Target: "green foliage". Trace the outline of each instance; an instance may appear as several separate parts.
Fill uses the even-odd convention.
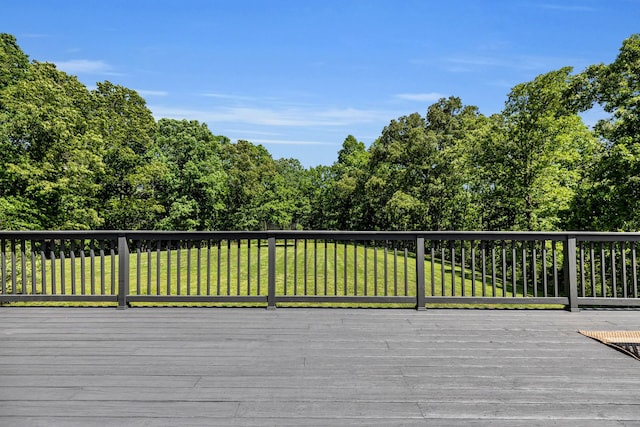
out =
[[[16,38],[12,35],[4,33],[0,33],[0,90],[21,80],[26,76],[29,66],[28,56],[18,46]]]
[[[556,230],[562,228],[563,217],[568,210],[582,176],[581,159],[597,150],[596,140],[582,121],[566,94],[572,83],[571,68],[564,68],[537,77],[534,81],[518,85],[510,93],[502,115],[494,117],[490,132],[482,139],[476,162],[480,171],[479,191],[483,208],[483,229],[534,230]]]
[[[473,132],[484,120],[475,107],[463,106],[459,98],[451,97],[439,101],[430,107],[425,119],[416,113],[393,121],[383,131],[382,135],[372,146],[369,166],[371,173],[365,185],[368,214],[373,220],[372,229],[419,229],[436,230],[473,228],[474,220],[471,207],[470,181],[472,172],[470,155],[474,148]]]
[[[266,228],[432,230],[558,230],[563,229],[640,230],[640,34],[626,39],[612,64],[596,64],[575,75],[569,67],[546,73],[512,88],[502,112],[488,118],[456,97],[444,98],[429,106],[424,117],[417,113],[391,120],[370,148],[350,134],[343,142],[334,165],[305,168],[295,159],[274,159],[264,147],[242,140],[232,144],[225,136],[215,136],[205,124],[186,120],[154,119],[143,98],[133,90],[105,81],[89,92],[82,83],[48,63],[31,62],[12,35],[0,33],[0,229],[104,229],[257,230]],[[610,115],[591,130],[585,126],[578,114],[597,103]]]
[[[589,175],[590,181],[582,188],[579,196],[574,201],[573,225],[577,228],[603,230],[617,230],[636,231],[640,229],[640,36],[636,34],[624,41],[618,55],[613,63],[608,65],[600,64],[589,67],[583,74],[583,79],[589,82],[590,101],[599,103],[611,116],[601,121],[596,125],[595,132],[603,141],[602,153],[592,167]]]
[[[105,229],[153,229],[157,216],[165,210],[157,199],[154,188],[156,167],[148,154],[153,145],[156,129],[156,123],[144,100],[135,91],[107,82],[98,83],[96,89],[91,92],[91,105],[92,111],[91,124],[97,131],[101,138],[100,153],[104,162],[103,172],[97,177],[100,189],[98,197],[104,213]]]
[[[254,145],[247,141],[241,140],[234,144],[226,142],[221,147],[221,152],[224,168],[228,175],[228,192],[226,202],[227,214],[222,225],[225,229],[254,230],[263,229],[270,225],[284,226],[291,221],[290,210],[292,201],[286,199],[284,194],[277,192],[282,186],[275,162],[267,150],[261,145]]]
[[[40,221],[31,220],[26,222],[45,228],[94,228],[101,225],[101,220],[93,206],[98,188],[95,182],[95,175],[103,169],[102,160],[96,150],[96,144],[101,139],[87,126],[89,97],[87,90],[77,79],[57,70],[53,64],[35,62],[30,65],[27,76],[0,92],[3,114],[7,120],[2,123],[3,140],[0,144],[5,150],[0,162],[2,166],[0,195],[29,200],[29,204],[39,213]]]
[[[227,176],[223,169],[220,154],[220,145],[224,138],[214,136],[205,125],[194,121],[161,119],[158,123],[158,128],[153,157],[159,165],[153,174],[157,183],[157,195],[162,204],[167,209],[166,216],[158,223],[161,229],[195,230],[211,230],[220,225],[225,206]]]

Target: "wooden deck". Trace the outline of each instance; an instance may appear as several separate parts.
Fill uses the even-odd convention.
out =
[[[0,426],[140,426],[367,425],[461,425],[523,426],[538,425],[640,426],[640,362],[578,334],[577,330],[640,330],[640,311],[584,311],[580,312],[507,310],[430,310],[426,311],[365,309],[286,309],[138,308],[121,311],[109,308],[0,308]]]

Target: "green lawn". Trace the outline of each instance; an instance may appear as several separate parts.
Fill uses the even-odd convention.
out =
[[[318,241],[309,243],[288,241],[286,248],[283,241],[279,241],[276,248],[276,283],[277,295],[362,295],[416,296],[416,260],[414,254],[402,250],[366,247],[359,245]],[[223,242],[219,245],[201,249],[141,250],[130,255],[130,295],[267,295],[268,271],[267,247],[264,242],[258,247],[257,241]],[[26,293],[112,295],[117,292],[118,258],[107,253],[102,263],[97,255],[93,263],[88,255],[84,257],[67,255],[63,262],[58,258],[53,264],[48,258],[43,266],[41,257],[36,256],[35,263],[27,256],[24,262]],[[503,296],[503,286],[498,276],[493,283],[491,271],[486,273],[484,287],[480,271],[472,272],[466,264],[463,272],[459,259],[452,270],[450,263],[427,257],[424,262],[427,295],[442,296]],[[22,292],[22,273],[16,277],[17,292]],[[512,296],[512,290],[507,283],[506,296]],[[21,270],[22,260],[17,259],[17,270]],[[13,281],[8,278],[6,285],[10,290]],[[68,306],[80,303],[63,303]],[[522,292],[516,292],[516,296],[522,296]]]

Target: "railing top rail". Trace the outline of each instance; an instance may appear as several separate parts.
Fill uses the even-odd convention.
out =
[[[39,240],[62,239],[116,239],[119,235],[138,240],[187,240],[266,239],[270,237],[281,239],[316,239],[339,240],[412,240],[418,237],[422,237],[426,240],[456,240],[460,241],[479,240],[550,240],[561,241],[571,237],[580,242],[591,241],[640,241],[640,233],[634,232],[593,232],[571,231],[553,232],[519,231],[515,232],[507,231],[350,231],[316,230],[224,231],[165,231],[97,230],[65,231],[63,230],[39,231],[0,231],[0,239],[26,239]]]

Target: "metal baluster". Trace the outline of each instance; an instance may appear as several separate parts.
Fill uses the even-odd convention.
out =
[[[27,278],[26,255],[26,242],[25,240],[21,240],[21,264],[22,286],[22,293],[25,294],[27,293]],[[64,268],[64,262],[63,264],[63,270]]]
[[[206,295],[209,296],[211,295],[211,239],[206,239],[206,250],[207,248],[206,255]],[[259,268],[259,259],[258,261],[258,270]],[[258,278],[259,281],[259,275]]]
[[[171,246],[172,242],[173,241],[169,240],[166,242],[167,262],[167,295],[171,295]]]
[[[65,255],[64,250],[65,242],[61,238],[60,243],[59,251],[60,259],[60,268],[61,272],[60,276],[61,280],[60,287],[62,296],[66,294],[66,290],[65,259]],[[25,256],[22,256],[23,261]]]
[[[451,262],[450,260],[451,276],[451,294],[452,296],[456,296],[455,285],[455,279],[456,275],[455,270],[455,242],[456,241],[452,240],[449,243],[450,248]]]
[[[348,281],[347,274],[348,274],[347,263],[348,263],[347,256],[347,246],[346,242],[347,241],[343,242],[343,277],[344,281],[343,285],[344,289],[344,296],[348,295],[348,284],[347,286]]]
[[[627,287],[627,283],[626,258],[626,245],[625,241],[620,243],[621,248],[622,262],[622,278],[623,294],[623,298],[627,299],[628,295]]]
[[[180,296],[181,294],[181,288],[182,284],[181,277],[182,273],[181,269],[182,265],[181,259],[182,253],[181,249],[182,245],[182,240],[177,240],[176,243],[176,285],[177,295]]]
[[[16,243],[15,239],[11,239],[11,269],[12,273],[11,277],[12,281],[12,288],[11,293],[16,295],[17,291],[17,266],[16,247]],[[54,286],[55,288],[55,283]]]
[[[115,295],[116,293],[116,289],[115,291],[116,285],[116,273],[117,271],[116,267],[115,250],[115,246],[114,246],[116,242],[112,241],[110,245],[111,270],[111,295]]]
[[[187,264],[186,291],[187,295],[191,295],[191,275],[192,253],[192,243],[191,239],[186,241],[187,247]]]
[[[93,238],[90,241],[90,263],[91,286],[91,295],[96,295],[96,279],[95,275],[96,271],[95,264],[95,254],[96,242]],[[44,243],[43,241],[42,250],[42,254],[41,252],[43,263],[42,261],[43,275],[43,287],[44,287],[46,279],[44,272],[45,259],[44,254]]]
[[[516,268],[517,263],[516,240],[512,241],[512,297],[516,298],[517,294],[517,266]]]
[[[237,258],[236,262],[237,270],[237,291],[236,295],[241,295],[241,239],[237,239]]]
[[[294,284],[294,295],[298,294],[297,286],[298,282],[297,272],[298,270],[297,266],[298,262],[298,239],[294,239],[294,280],[293,278]]]
[[[160,240],[157,241],[156,260],[156,295],[160,295],[161,273],[161,261],[162,241]]]
[[[383,268],[384,274],[384,296],[388,296],[388,241],[385,240],[384,243],[384,270]]]
[[[404,296],[409,296],[408,287],[408,248],[405,242],[404,251]],[[424,260],[421,261],[424,263]]]
[[[354,249],[354,295],[358,296],[357,295],[357,291],[358,287],[357,282],[357,242],[355,241],[353,242],[352,242]]]
[[[581,295],[579,296],[586,297],[585,276],[585,261],[584,246],[584,242],[582,241],[581,240],[579,248],[580,258],[580,266],[581,288]]]
[[[492,272],[492,296],[495,297],[497,296],[497,273],[496,268],[495,253],[495,242],[492,242],[491,247]]]
[[[523,290],[523,297],[527,298],[528,294],[527,271],[526,264],[526,252],[527,242],[525,241],[521,242],[521,246],[522,266]]]
[[[397,293],[398,287],[397,266],[397,241],[393,241],[393,254],[394,262],[393,266],[394,272],[393,276],[394,286],[394,296],[396,296],[399,294]]]
[[[287,243],[288,241],[285,237],[284,242],[284,253],[283,258],[284,256],[283,271],[283,290],[285,297],[287,294]]]
[[[637,275],[638,275],[636,259],[636,245],[635,241],[631,243],[632,259],[632,274],[633,294],[633,298],[638,298],[638,290]]]
[[[250,296],[251,294],[251,239],[247,239],[247,295]],[[285,247],[285,254],[286,252],[286,245]]]
[[[377,274],[378,270],[377,265],[378,264],[377,259],[377,251],[378,243],[376,240],[374,243],[374,296],[378,296],[378,281]]]
[[[475,241],[473,240],[470,241],[471,255],[471,296],[474,297],[476,296],[476,266]],[[504,286],[504,279],[503,281],[503,288]]]
[[[507,274],[507,265],[506,248],[505,241],[501,239],[501,253],[502,275],[502,297],[506,297],[507,293],[507,285],[508,281]]]
[[[606,286],[606,280],[605,259],[605,254],[604,243],[600,243],[601,261],[601,280],[602,292],[602,296],[606,298],[607,297]]]
[[[72,295],[76,295],[76,264],[75,251],[76,249],[75,244],[75,240],[71,240],[70,243],[70,259],[71,281],[71,291]]]
[[[617,276],[616,261],[615,263],[616,256],[615,243],[611,241],[610,246],[610,251],[611,269],[612,285],[612,289],[613,297],[617,299]]]
[[[56,277],[56,269],[55,240],[53,239],[51,240],[50,251],[51,274],[52,288],[52,295],[57,294]],[[102,270],[102,274],[104,277],[104,267]],[[12,250],[12,254],[16,251]],[[15,267],[14,270],[15,272]],[[15,293],[15,288],[14,291]]]
[[[557,256],[557,252],[556,248],[557,246],[556,241],[552,241],[552,250],[553,270],[554,292],[554,297],[558,297],[559,296],[558,287],[558,275]]]
[[[592,292],[591,296],[593,297],[597,297],[596,285],[595,264],[595,256],[594,243],[590,241],[590,259],[591,281]]]
[[[532,282],[533,292],[534,298],[538,296],[537,270],[537,241],[533,241],[532,244]]]
[[[196,292],[197,290],[197,295],[200,296],[201,294],[201,281],[202,283],[201,276],[202,264],[201,260],[202,252],[202,241],[198,240],[197,243],[197,287]]]
[[[141,293],[141,242],[139,239],[136,243],[136,291],[139,296]]]
[[[324,295],[328,295],[328,282],[327,277],[328,271],[327,267],[328,263],[328,254],[327,241],[325,240],[323,241],[324,247]]]
[[[486,241],[482,239],[481,244],[481,251],[482,269],[482,273],[481,271],[482,277],[482,296],[486,298],[486,273],[487,275],[486,266]]]
[[[461,239],[461,294],[463,297],[466,296],[465,281],[466,272],[465,271],[465,241]]]

